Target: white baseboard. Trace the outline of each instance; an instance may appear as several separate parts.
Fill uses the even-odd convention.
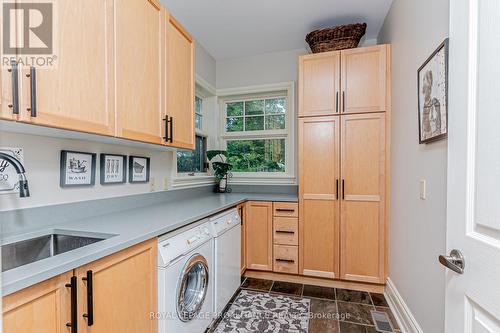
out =
[[[386,290],[385,295],[391,309],[403,333],[424,333],[408,307],[400,294],[397,289],[395,285],[390,278],[387,278],[386,285]]]

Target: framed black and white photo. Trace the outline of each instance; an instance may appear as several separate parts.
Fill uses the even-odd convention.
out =
[[[148,182],[150,177],[150,157],[129,156],[129,183],[137,183]]]
[[[93,186],[95,183],[96,161],[96,154],[92,153],[72,151],[62,150],[61,152],[60,167],[60,186],[63,187],[86,186]]]
[[[446,39],[431,55],[418,70],[418,108],[419,130],[419,144],[427,143],[442,139],[447,137],[448,126],[447,122],[448,118],[448,39]]]
[[[101,185],[116,184],[126,183],[126,166],[127,156],[123,155],[112,154],[108,154],[102,153],[100,156],[100,181]]]

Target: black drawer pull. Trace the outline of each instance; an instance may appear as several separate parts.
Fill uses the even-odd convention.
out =
[[[294,263],[295,261],[291,259],[282,259],[278,258],[274,260],[278,262]]]
[[[277,208],[276,211],[279,212],[295,212],[295,209],[278,208]]]
[[[87,319],[87,325],[92,327],[94,319],[93,302],[93,272],[90,270],[86,272],[86,277],[81,278],[84,282],[85,280],[87,284],[87,313],[82,316]]]
[[[76,276],[72,276],[69,283],[64,286],[71,289],[71,320],[69,323],[65,323],[67,327],[71,328],[71,333],[77,333],[77,320],[78,322],[77,313],[77,280]]]
[[[292,234],[296,233],[294,231],[290,231],[276,230],[276,233],[283,233],[288,234]]]
[[[7,70],[10,72],[12,76],[12,104],[7,105],[13,110],[13,114],[19,114],[19,100],[18,79],[18,65],[16,61],[12,59],[11,64],[12,68]]]

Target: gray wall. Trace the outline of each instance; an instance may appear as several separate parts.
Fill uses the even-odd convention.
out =
[[[442,41],[448,36],[449,27],[449,0],[395,0],[389,12],[379,36],[379,43],[392,43],[392,101],[393,113],[392,117],[391,206],[390,269],[389,276],[394,283],[424,332],[444,332],[445,273],[437,261],[437,256],[445,252],[446,208],[447,140],[441,141],[427,145],[418,145],[417,98],[417,69]],[[419,200],[419,182],[422,178],[427,181],[427,200]]]
[[[202,78],[210,84],[214,89],[216,86],[216,61],[206,50],[200,43],[196,42],[195,49],[195,70],[196,74]]]
[[[298,56],[308,52],[304,49],[271,53],[241,58],[222,60],[217,60],[216,76],[218,89],[241,87],[293,81],[297,81],[298,67]]]

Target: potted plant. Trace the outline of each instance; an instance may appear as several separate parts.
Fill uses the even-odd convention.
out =
[[[221,193],[227,192],[231,192],[231,189],[227,185],[227,180],[233,175],[229,172],[232,168],[232,164],[226,162],[227,160],[227,152],[223,150],[211,150],[207,152],[207,158],[211,164],[213,169],[213,174],[216,179],[216,186],[215,191]]]

